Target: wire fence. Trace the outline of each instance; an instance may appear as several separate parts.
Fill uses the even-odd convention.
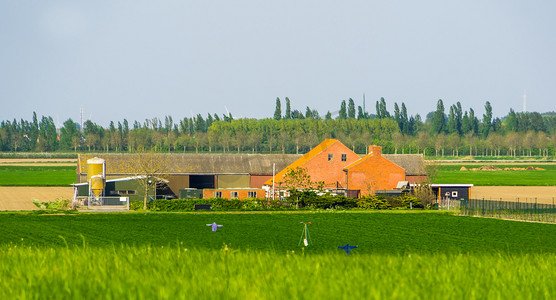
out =
[[[88,197],[75,197],[73,204],[74,207],[85,207],[92,210],[130,210],[130,204],[129,197],[98,197],[90,196]]]
[[[481,199],[459,200],[459,204],[458,208],[462,215],[499,218],[504,219],[512,219],[526,221],[544,222],[551,223],[556,223],[556,207],[553,197],[552,204],[544,203],[538,203],[535,198],[524,201],[518,201],[489,200]]]

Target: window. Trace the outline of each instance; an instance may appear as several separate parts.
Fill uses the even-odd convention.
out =
[[[248,198],[257,198],[257,192],[253,191],[248,191]]]
[[[345,161],[343,162],[347,161],[347,155],[346,154],[342,154],[341,157],[341,161]]]
[[[231,194],[231,199],[237,199],[238,197],[238,192],[236,191],[232,191]]]
[[[217,191],[215,192],[214,193],[214,197],[218,198],[222,198],[222,193],[221,191]]]
[[[333,161],[333,154],[328,154],[328,161]]]

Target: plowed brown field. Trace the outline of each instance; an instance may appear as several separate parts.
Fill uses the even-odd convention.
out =
[[[525,186],[527,187],[519,186],[474,186],[471,190],[471,198],[476,199],[494,200],[515,201],[519,198],[519,202],[534,202],[536,197],[537,203],[552,204],[556,196],[556,186]]]
[[[39,209],[32,203],[33,199],[36,199],[42,202],[53,201],[62,198],[71,200],[73,196],[73,187],[0,187],[0,210],[34,210]]]
[[[0,166],[77,166],[77,159],[0,159]]]

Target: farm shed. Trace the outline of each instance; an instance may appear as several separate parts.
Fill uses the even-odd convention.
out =
[[[471,195],[471,187],[473,187],[473,184],[431,184],[431,187],[437,198],[440,201],[444,199],[453,200],[469,200]]]
[[[153,154],[155,158],[166,161],[164,170],[159,171],[160,176],[168,180],[168,186],[170,193],[176,196],[180,195],[180,190],[189,189],[249,189],[258,190],[262,188],[264,182],[272,177],[274,164],[277,170],[283,169],[302,155],[283,154]],[[139,154],[99,154],[95,156],[106,160],[106,176],[107,180],[138,175],[142,173],[134,167],[134,161],[141,159]],[[93,158],[93,155],[84,155],[80,154],[78,159],[77,174],[77,182],[87,182],[87,160]]]
[[[144,176],[131,176],[133,177],[128,177],[106,180],[105,188],[103,193],[104,197],[118,197],[123,196],[128,197],[132,200],[144,200],[144,188],[138,181],[139,178],[144,178]],[[166,180],[162,180],[163,182],[157,185],[157,189],[150,189],[148,192],[149,197],[153,199],[158,196],[164,196],[168,181]],[[76,191],[76,197],[85,197],[89,196],[89,182],[74,184],[73,186]]]

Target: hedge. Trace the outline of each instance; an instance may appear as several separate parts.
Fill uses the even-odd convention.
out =
[[[171,200],[159,199],[154,201],[148,202],[147,209],[154,211],[193,211],[195,206],[199,204],[211,205],[211,209],[215,211],[251,211],[274,210],[293,210],[297,201],[299,209],[387,209],[410,208],[423,208],[423,206],[417,198],[409,196],[395,197],[386,197],[377,196],[365,197],[358,199],[349,198],[344,196],[333,196],[329,195],[319,196],[312,192],[308,192],[300,195],[299,201],[295,199],[282,200],[256,199],[251,198],[242,200],[236,199],[211,198],[207,199],[175,199]],[[143,201],[131,201],[130,210],[136,210],[143,209]]]

